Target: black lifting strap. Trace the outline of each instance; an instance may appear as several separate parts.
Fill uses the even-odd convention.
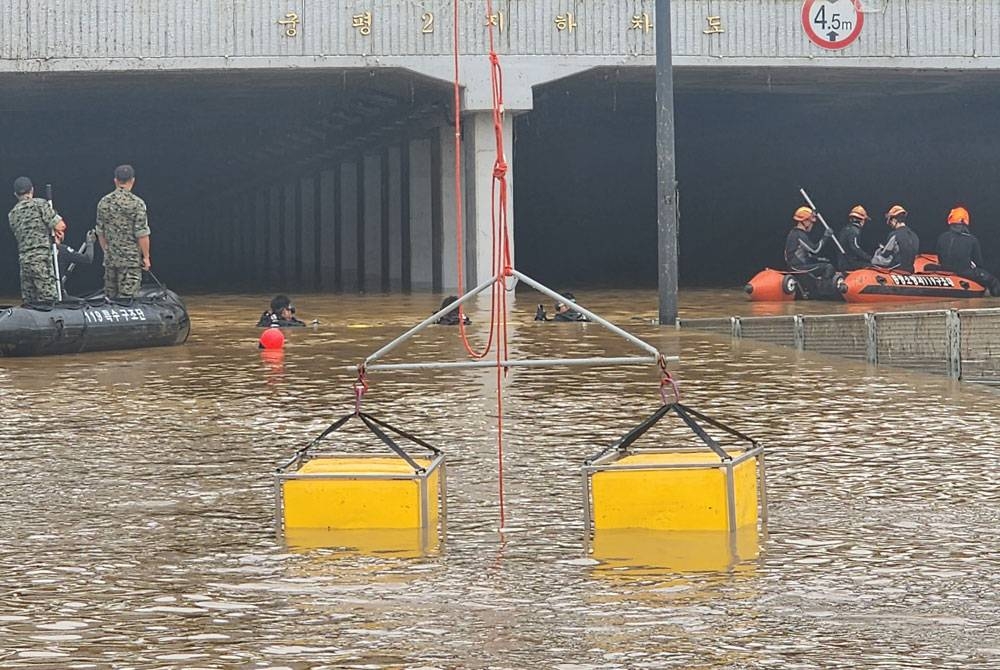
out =
[[[702,441],[718,456],[723,460],[732,460],[732,457],[727,454],[721,447],[718,442],[711,437],[690,415],[685,407],[679,403],[674,403],[674,411]]]
[[[646,432],[671,410],[674,404],[661,405],[657,410],[641,423],[630,431],[619,440],[592,457],[586,460],[584,464],[589,465],[611,452],[616,450],[622,452],[626,451],[628,447]]]
[[[695,418],[723,431],[757,446],[757,442],[748,436],[680,403],[675,402],[661,406],[651,415],[619,440],[592,457],[586,460],[584,464],[589,465],[613,451],[625,452],[629,447],[654,425],[670,412],[675,413],[695,434],[703,442],[718,456],[723,460],[732,460],[731,456],[722,448],[720,444],[705,431]]]
[[[417,463],[388,435],[380,427],[384,428],[429,450],[436,456],[442,453],[439,449],[416,437],[368,414],[363,412],[346,414],[332,424],[306,446],[296,451],[289,463],[293,463],[301,459],[312,449],[332,433],[339,429],[351,419],[356,416],[360,418],[367,428],[385,445],[414,469],[416,474],[421,474],[427,470]]]
[[[387,446],[411,466],[416,474],[422,474],[426,469],[419,465],[390,437],[383,431],[379,427],[380,422],[375,421],[371,416],[364,413],[357,414],[373,434],[374,434]]]

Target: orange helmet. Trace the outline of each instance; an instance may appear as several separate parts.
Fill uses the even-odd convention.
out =
[[[869,220],[870,218],[866,211],[864,207],[860,205],[856,205],[850,210],[849,214],[849,218],[853,218],[858,220],[865,221]]]
[[[970,216],[968,210],[960,206],[952,209],[949,214],[947,220],[947,224],[962,224],[969,225],[970,221]]]
[[[795,210],[793,218],[797,222],[802,222],[813,219],[814,214],[813,209],[803,206]]]
[[[886,218],[895,218],[904,217],[907,215],[907,211],[903,207],[899,205],[894,205],[886,212]]]

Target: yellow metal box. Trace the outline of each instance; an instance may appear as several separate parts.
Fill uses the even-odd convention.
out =
[[[415,472],[412,466],[400,458],[373,456],[316,456],[301,464],[296,470],[276,475],[279,523],[285,529],[319,529],[334,530],[357,529],[404,529],[436,527],[444,500],[444,482],[443,455],[432,459],[413,459],[422,471]]]
[[[756,525],[758,518],[758,459],[761,449],[730,451],[731,460],[722,459],[704,450],[662,450],[621,454],[616,459],[588,467],[589,500],[592,504],[593,529],[638,528],[677,531],[697,531],[734,530]]]

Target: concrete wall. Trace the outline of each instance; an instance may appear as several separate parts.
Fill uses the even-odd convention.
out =
[[[447,79],[450,71],[452,4],[449,0],[387,0],[367,5],[351,0],[303,0],[282,4],[267,0],[178,0],[144,3],[98,0],[85,3],[62,0],[12,0],[0,5],[0,71],[40,70],[271,67],[282,66],[407,67]],[[827,51],[809,42],[801,24],[802,0],[672,0],[673,49],[680,66],[722,58],[881,60],[889,67],[949,66],[944,63],[960,58],[964,67],[997,67],[997,63],[980,60],[1000,58],[1000,0],[860,0],[866,7],[883,10],[865,14],[862,33],[856,42],[842,51]],[[614,64],[647,64],[654,51],[654,0],[534,0],[495,3],[504,30],[496,35],[500,54],[538,57],[528,78],[553,79],[542,71],[562,67],[564,58],[578,59],[577,68]],[[461,53],[478,55],[486,53],[488,36],[482,3],[469,0],[460,3]],[[572,12],[574,26],[560,29],[559,17],[566,19]],[[720,33],[709,30],[709,16],[718,17]],[[353,26],[370,10],[371,26]],[[296,15],[297,24],[279,24],[290,11]],[[896,58],[933,60],[926,63],[889,61]]]

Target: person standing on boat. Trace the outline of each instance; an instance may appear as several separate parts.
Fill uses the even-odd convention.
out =
[[[148,225],[146,203],[132,192],[135,181],[135,173],[132,165],[120,165],[115,169],[114,176],[115,190],[102,198],[98,203],[96,232],[104,254],[104,287],[107,298],[135,298],[141,285],[141,272],[151,268],[150,253],[150,229]]]
[[[969,230],[970,216],[966,208],[959,206],[952,209],[947,218],[948,228],[938,237],[936,248],[940,267],[961,277],[973,280],[988,288],[991,296],[1000,296],[1000,280],[984,269],[980,242]]]
[[[838,238],[840,244],[844,251],[838,255],[838,270],[843,271],[857,270],[872,265],[872,254],[866,251],[860,244],[859,238],[863,227],[870,218],[863,206],[857,205],[850,210],[848,217],[848,222],[840,232]]]
[[[791,270],[810,275],[815,281],[817,293],[823,296],[837,296],[840,280],[836,276],[835,268],[827,259],[818,255],[826,239],[832,236],[832,231],[826,230],[823,237],[818,243],[812,243],[809,233],[812,229],[816,220],[816,214],[811,208],[802,206],[796,209],[793,215],[794,226],[787,236],[784,252],[785,261]]]
[[[902,272],[913,273],[915,260],[919,252],[919,239],[916,233],[905,224],[908,213],[901,205],[893,205],[885,215],[887,224],[891,231],[885,243],[881,246],[872,259],[872,265]]]
[[[34,197],[34,188],[29,178],[21,176],[14,181],[14,193],[18,201],[9,214],[9,224],[17,243],[19,256],[21,295],[24,303],[54,303],[58,296],[53,254],[53,237],[56,227],[62,220],[48,201]]]

